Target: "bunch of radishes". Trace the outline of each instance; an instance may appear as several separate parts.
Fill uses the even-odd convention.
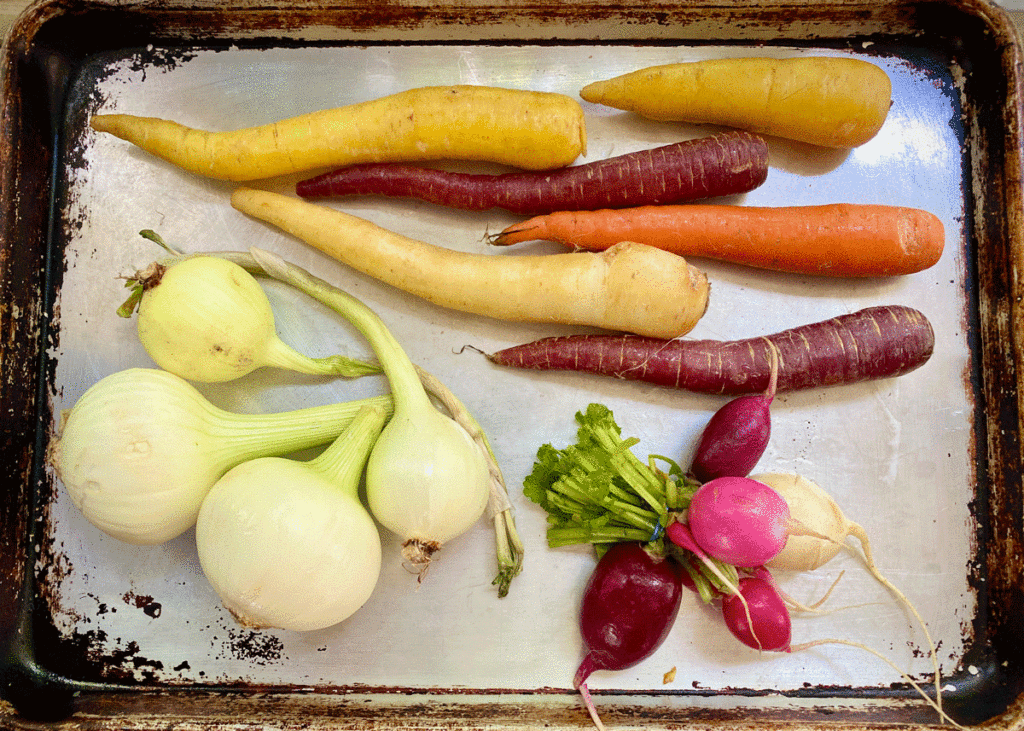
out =
[[[837,554],[850,534],[860,540],[869,571],[908,607],[924,628],[935,667],[935,700],[931,699],[910,677],[898,671],[948,721],[942,709],[939,671],[934,645],[922,620],[908,600],[876,570],[864,529],[847,519],[829,495],[814,483],[797,475],[768,474],[748,476],[766,449],[771,432],[770,407],[775,395],[774,363],[773,377],[765,393],[740,396],[717,410],[703,431],[686,478],[656,472],[667,486],[666,494],[681,493],[674,502],[668,498],[657,525],[646,540],[613,540],[597,528],[577,529],[580,542],[594,542],[604,550],[585,589],[580,612],[580,628],[588,651],[573,679],[596,725],[603,728],[585,681],[594,670],[626,670],[651,655],[668,636],[686,587],[698,592],[705,601],[719,603],[726,626],[743,644],[758,650],[788,652],[827,642],[854,645],[890,662],[871,649],[852,641],[830,640],[791,645],[790,606],[798,606],[778,589],[769,568],[810,570],[821,566]],[[550,444],[528,482],[528,496],[543,504],[558,524],[557,498],[561,491],[571,495],[594,480],[573,465],[572,474],[554,481]],[[613,505],[608,495],[599,495],[592,504],[609,506],[609,517],[597,516],[596,508],[582,524],[601,525],[623,512],[622,503]],[[539,478],[557,486],[550,501],[537,499]],[[564,545],[568,528],[560,526],[549,528],[550,545]],[[584,433],[587,417],[578,414],[582,448],[588,446]],[[606,445],[610,454],[620,453],[625,441]],[[645,509],[635,513],[650,515],[655,500],[648,496]],[[629,489],[630,477],[608,489]],[[574,483],[568,488],[557,484],[567,479]]]

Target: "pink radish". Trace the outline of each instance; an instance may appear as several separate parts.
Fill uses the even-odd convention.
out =
[[[813,533],[792,518],[787,503],[779,494],[763,483],[744,477],[727,476],[717,478],[703,484],[692,497],[687,520],[690,531],[698,546],[710,556],[740,568],[756,567],[766,563],[783,550],[789,536]]]
[[[580,690],[590,714],[597,726],[603,728],[586,684],[588,678],[594,670],[619,670],[631,667],[648,657],[663,643],[671,628],[680,605],[682,596],[682,569],[675,561],[653,555],[640,543],[615,543],[599,560],[584,591],[580,612],[580,628],[588,651],[574,678],[574,687]]]
[[[723,476],[745,477],[755,466],[763,454],[768,444],[771,432],[770,406],[775,396],[778,379],[778,348],[768,340],[771,364],[770,380],[767,388],[763,394],[742,395],[730,401],[716,411],[703,431],[691,464],[691,472],[698,481],[705,482]]]

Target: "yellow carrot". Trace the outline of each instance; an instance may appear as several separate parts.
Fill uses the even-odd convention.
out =
[[[337,167],[359,163],[456,159],[494,162],[534,170],[565,167],[586,151],[586,133],[582,109],[576,101],[562,94],[481,86],[462,85],[421,87],[365,102],[310,113],[261,126],[218,132],[198,130],[168,120],[120,114],[98,115],[90,120],[93,129],[120,137],[159,157],[185,169],[210,178],[238,181],[262,179],[324,167]]]
[[[678,256],[641,244],[625,242],[599,253],[581,252],[525,256],[507,256],[460,252],[408,238],[341,211],[281,194],[242,188],[235,191],[230,201],[237,210],[276,226],[351,267],[391,285],[444,307],[503,320],[582,325],[671,339],[688,333],[703,315],[708,305],[709,285],[705,275]]]
[[[834,148],[855,147],[868,141],[879,131],[890,109],[891,81],[883,69],[864,60],[840,57],[802,57],[782,59],[754,57],[715,59],[650,67],[587,85],[580,93],[583,100],[633,112],[654,120],[717,124]]]

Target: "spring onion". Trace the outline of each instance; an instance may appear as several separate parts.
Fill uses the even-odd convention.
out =
[[[195,254],[168,265],[156,262],[127,280],[132,294],[117,314],[128,318],[138,305],[137,328],[140,341],[157,366],[191,381],[212,383],[233,380],[262,367],[275,367],[308,374],[353,377],[380,372],[375,366],[342,356],[311,358],[283,342],[276,332],[274,315],[267,295],[254,276],[238,264],[223,258]],[[154,232],[144,230],[143,235],[167,247]]]
[[[309,292],[317,292],[317,298],[342,315],[363,334],[372,347],[389,382],[394,402],[394,413],[371,451],[366,468],[366,494],[371,512],[378,521],[402,539],[402,557],[421,577],[442,545],[469,530],[482,515],[490,499],[490,475],[485,455],[464,427],[434,406],[422,383],[419,372],[380,318],[360,301],[271,253],[253,248],[249,252],[268,275]]]
[[[507,595],[512,579],[521,572],[524,548],[517,531],[503,475],[483,429],[460,400],[435,376],[415,366],[416,373],[423,387],[471,437],[487,465],[489,493],[487,511],[495,532],[498,573],[493,582],[498,588],[499,597]],[[410,362],[373,312],[349,295],[295,267],[281,263],[288,272],[287,283],[347,318],[357,312],[375,332],[382,329],[385,334],[376,340],[392,353],[397,348],[404,373],[408,373]],[[229,261],[255,276],[269,276],[251,254],[230,251],[210,253],[203,255]],[[192,257],[171,247],[152,231],[142,231],[143,236],[156,242],[173,255],[150,266],[175,268]],[[142,284],[146,276],[139,274],[128,281],[133,293],[118,313],[129,317],[145,293]],[[348,359],[349,376],[381,372],[382,366]],[[205,298],[201,301],[208,307],[211,299]],[[414,556],[418,565],[427,565]]]

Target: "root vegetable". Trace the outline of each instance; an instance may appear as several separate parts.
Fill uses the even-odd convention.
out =
[[[270,301],[254,277],[238,264],[213,256],[193,256],[168,267],[155,262],[146,272],[136,275],[139,287],[143,290],[138,307],[137,325],[140,342],[158,366],[183,378],[199,382],[223,382],[241,377],[259,368],[269,366],[308,374],[353,377],[378,373],[376,366],[341,356],[314,358],[301,354],[278,337]]]
[[[673,519],[665,530],[666,537],[671,544],[692,554],[693,560],[685,552],[678,559],[681,564],[688,567],[687,571],[695,582],[696,588],[703,601],[709,602],[723,594],[739,594],[738,586],[739,574],[736,566],[708,554],[697,542],[692,535],[688,523]]]
[[[870,549],[866,533],[861,526],[847,519],[830,495],[818,485],[804,477],[793,474],[771,473],[760,473],[750,477],[767,485],[777,492],[786,502],[792,517],[818,533],[835,539],[830,541],[812,536],[792,536],[781,551],[766,564],[770,567],[782,570],[809,571],[819,568],[835,557],[842,550],[846,536],[853,535],[866,547],[870,557]]]
[[[878,306],[770,335],[735,341],[664,339],[623,335],[575,335],[547,338],[491,353],[487,357],[498,365],[539,370],[566,370],[584,372],[709,394],[735,395],[763,392],[771,379],[770,346],[775,345],[779,352],[778,393],[902,376],[926,363],[934,348],[934,330],[924,314],[906,306]]]
[[[585,589],[580,610],[580,629],[588,651],[574,678],[574,685],[582,694],[589,712],[598,728],[604,728],[590,695],[586,681],[595,670],[621,670],[634,666],[654,653],[667,637],[678,612],[682,596],[682,570],[674,561],[652,555],[639,543],[616,543],[602,556],[594,570]]]
[[[489,492],[488,509],[495,531],[498,574],[493,582],[498,588],[499,597],[506,597],[512,580],[521,572],[524,548],[517,530],[502,471],[484,430],[461,401],[444,383],[427,371],[417,367],[416,371],[423,387],[471,438],[486,461],[489,475]],[[286,263],[275,270],[276,274],[286,279],[288,284],[349,320],[355,310],[363,308],[361,303],[354,305],[352,297],[336,287]],[[207,255],[232,262],[254,276],[270,276],[250,253],[229,251],[211,253]],[[174,266],[190,257],[168,245],[150,232],[145,232],[173,255],[158,263],[163,266]],[[383,372],[381,365],[349,359],[342,359],[351,363],[352,376]],[[122,309],[130,313],[136,299],[134,294]]]
[[[615,208],[672,203],[745,193],[764,183],[768,170],[768,147],[762,138],[745,132],[731,132],[641,151],[543,173],[470,174],[397,164],[372,164],[347,167],[300,182],[295,191],[303,198],[361,195],[411,197],[454,208],[470,210],[497,208],[524,215],[562,210]]]
[[[190,172],[217,179],[240,181],[259,179],[312,170],[368,162],[441,160],[450,159],[490,161],[533,170],[553,169],[568,165],[587,149],[583,112],[576,100],[561,94],[466,85],[415,88],[370,101],[324,110],[241,130],[217,132],[198,130],[168,120],[120,114],[96,115],[90,122],[95,131],[110,133]]]
[[[745,477],[756,465],[767,447],[771,432],[770,406],[774,398],[777,385],[778,365],[778,353],[772,345],[770,351],[772,365],[769,386],[763,394],[738,396],[717,410],[703,430],[691,463],[691,472],[699,482],[707,482],[718,477],[728,476]]]
[[[765,564],[778,570],[812,570],[828,563],[846,544],[845,539],[852,534],[860,542],[866,566],[873,577],[888,590],[909,610],[921,627],[928,644],[934,668],[938,708],[941,714],[940,673],[935,646],[926,623],[908,597],[885,577],[875,563],[867,533],[860,525],[846,518],[841,509],[829,494],[812,481],[802,476],[778,473],[762,473],[751,478],[771,487],[786,503],[792,517],[818,535],[793,535],[783,549]]]
[[[884,69],[861,59],[837,57],[806,57],[784,58],[750,57],[715,59],[650,67],[587,85],[580,93],[583,100],[630,111],[652,119],[724,125],[834,148],[856,147],[872,139],[883,126],[891,104],[891,82]]]
[[[687,521],[692,537],[699,547],[710,556],[740,568],[752,568],[764,565],[782,550],[790,536],[811,533],[823,537],[792,518],[786,501],[766,484],[750,478],[726,476],[717,478],[703,484],[692,497],[687,514]]]
[[[836,277],[879,277],[911,274],[936,265],[944,250],[945,234],[941,220],[935,214],[916,208],[879,205],[838,203],[834,204],[781,207],[755,207],[705,204],[648,206],[618,210],[562,210],[514,224],[488,239],[494,245],[507,245],[534,240],[554,241],[573,248],[600,251],[624,239],[647,244],[687,257],[705,257],[775,271]]]
[[[318,290],[334,310],[345,317],[369,342],[391,387],[395,411],[371,450],[366,466],[365,485],[367,503],[375,519],[402,539],[402,556],[421,578],[445,543],[469,530],[479,520],[490,500],[491,477],[485,452],[462,425],[433,406],[416,367],[380,318],[359,300],[268,252],[254,248],[249,252],[268,275],[306,291]]]
[[[505,257],[457,252],[410,239],[343,212],[284,195],[240,188],[231,197],[234,208],[278,227],[357,270],[444,307],[505,320],[575,324],[662,337],[675,337],[690,331],[707,309],[709,286],[706,276],[680,258],[647,246],[624,243],[602,254],[578,253],[516,257]]]
[[[791,618],[789,610],[767,571],[763,569],[754,575],[741,578],[739,582],[739,594],[725,594],[722,599],[722,614],[726,626],[738,640],[749,647],[763,651],[774,651],[789,652],[791,644]]]

